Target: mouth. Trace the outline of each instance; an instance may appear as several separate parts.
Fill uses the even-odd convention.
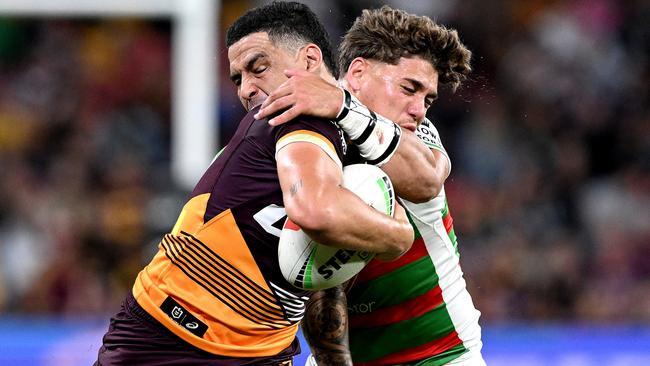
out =
[[[408,130],[415,132],[417,128],[417,123],[413,121],[411,122],[400,123],[400,127],[401,127]]]
[[[263,104],[263,103],[266,98],[256,98],[252,99],[247,102],[246,109],[248,111],[250,111],[258,107]]]

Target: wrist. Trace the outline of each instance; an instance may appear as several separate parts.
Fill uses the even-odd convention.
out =
[[[376,114],[365,106],[356,98],[351,95],[349,91],[342,89],[344,94],[344,99],[340,113],[336,120],[337,124],[350,138],[354,144],[358,146],[362,157],[371,164],[380,166],[386,163],[392,156],[397,149],[401,138],[401,130],[397,124],[381,116]]]
[[[357,99],[352,97],[351,93],[345,89],[341,88],[343,92],[343,101],[338,115],[335,121],[336,121],[340,128],[353,140],[357,139],[363,132],[367,126],[372,121],[368,119],[367,114],[372,112],[366,108]],[[364,110],[358,111],[359,107],[363,107]]]
[[[342,113],[346,112],[347,114],[346,108],[349,108],[350,103],[351,99],[351,96],[349,92],[343,88],[339,86],[340,87],[336,87],[341,91],[342,99],[341,97],[341,102],[337,113],[336,114],[335,120],[338,121],[343,118]]]

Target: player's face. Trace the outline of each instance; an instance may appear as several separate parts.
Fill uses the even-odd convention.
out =
[[[418,57],[403,58],[397,64],[393,65],[371,60],[367,60],[371,66],[360,77],[356,94],[360,101],[372,110],[394,121],[404,128],[414,131],[423,120],[429,107],[437,99],[438,73],[428,61]]]
[[[237,94],[245,109],[249,111],[263,102],[269,94],[279,87],[287,79],[282,70],[298,67],[298,53],[292,54],[283,48],[274,46],[266,32],[257,32],[244,37],[229,47],[228,52],[230,67],[230,78],[237,87]]]

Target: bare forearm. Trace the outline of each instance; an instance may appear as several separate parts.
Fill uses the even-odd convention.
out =
[[[302,324],[303,332],[318,365],[339,366],[352,365],[348,342],[348,328],[347,305],[345,294],[339,286],[331,289],[315,292],[308,303],[304,320]]]
[[[287,216],[312,238],[320,243],[345,249],[375,252],[385,259],[395,259],[410,248],[413,240],[413,230],[400,206],[396,205],[394,218],[373,209],[361,200],[357,195],[342,187],[342,170],[318,147],[310,143],[291,143],[278,152],[278,174],[283,193],[283,198]]]
[[[446,178],[447,170],[446,160],[436,159],[434,152],[424,145],[416,135],[412,132],[407,130],[403,130],[400,145],[390,160],[381,167],[389,176],[395,188],[397,195],[404,199],[417,203],[421,202],[425,202],[437,196],[441,189]]]
[[[397,207],[395,218],[390,217],[371,208],[351,192],[342,188],[339,193],[327,199],[328,204],[320,203],[328,206],[329,216],[328,223],[323,222],[325,230],[311,230],[307,228],[302,228],[310,237],[320,243],[345,249],[369,251],[379,254],[382,258],[390,260],[395,259],[409,249],[413,240],[413,230],[405,216],[401,207]]]

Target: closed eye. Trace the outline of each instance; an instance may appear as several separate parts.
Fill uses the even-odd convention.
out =
[[[411,94],[415,93],[417,91],[414,88],[402,85],[402,89],[408,93]]]
[[[241,74],[236,74],[238,75],[231,75],[230,77],[231,81],[235,84],[235,86],[239,87],[241,84]]]

